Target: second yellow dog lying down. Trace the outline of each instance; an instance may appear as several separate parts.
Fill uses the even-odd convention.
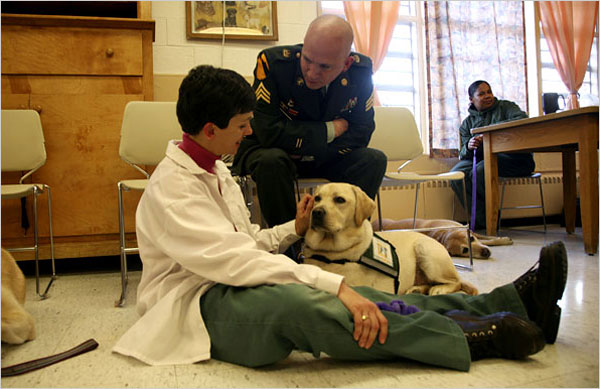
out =
[[[388,275],[358,262],[373,242],[373,228],[367,218],[374,212],[375,204],[360,188],[349,184],[339,183],[330,183],[318,187],[315,192],[315,203],[311,216],[310,228],[305,237],[304,263],[316,265],[328,271],[343,275],[348,283],[353,286],[365,285],[389,292],[395,292],[394,279]],[[394,246],[400,268],[396,280],[398,294],[411,293],[421,293],[433,295],[461,292],[473,295],[479,294],[477,289],[469,283],[461,280],[445,247],[435,240],[418,232],[398,231],[385,231],[377,234]]]

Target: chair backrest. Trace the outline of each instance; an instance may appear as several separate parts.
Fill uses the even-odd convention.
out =
[[[176,117],[176,102],[131,101],[127,104],[124,111],[119,150],[119,154],[124,161],[136,165],[156,165],[164,158],[169,140],[182,138],[182,130]]]
[[[413,115],[410,110],[402,107],[386,107],[378,106],[374,107],[375,113],[375,129],[370,140],[369,147],[381,150],[387,157],[389,161],[411,160],[419,156],[423,153],[423,148],[418,128]]]
[[[46,154],[44,137],[40,117],[37,111],[31,110],[1,110],[1,170],[6,172],[17,171],[28,171],[21,180],[45,164],[47,158]]]

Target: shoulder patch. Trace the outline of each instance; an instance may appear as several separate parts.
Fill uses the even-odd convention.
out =
[[[264,52],[263,52],[261,53],[260,53],[257,59],[256,72],[256,78],[260,81],[264,80],[266,77],[268,73],[269,69],[269,65],[268,61]]]

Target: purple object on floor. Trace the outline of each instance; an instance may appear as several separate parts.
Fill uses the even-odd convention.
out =
[[[393,312],[402,315],[407,315],[421,311],[416,306],[412,305],[407,305],[401,300],[392,300],[389,304],[382,302],[377,302],[376,305],[382,310]]]

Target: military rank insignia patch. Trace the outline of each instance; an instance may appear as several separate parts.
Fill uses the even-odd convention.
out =
[[[345,106],[340,112],[343,112],[351,110],[356,106],[358,101],[358,97],[354,97],[350,99],[349,99]]]
[[[259,80],[263,80],[265,79],[269,69],[269,67],[267,59],[264,53],[261,53],[259,57],[257,58],[256,73],[256,78]]]
[[[270,93],[261,81],[260,83],[255,91],[256,96],[257,100],[258,101],[262,99],[264,101],[268,104],[270,104]]]
[[[283,57],[288,58],[292,57],[291,56],[291,51],[288,49],[283,49],[282,53]]]
[[[369,98],[367,100],[365,104],[365,111],[369,111],[373,107],[374,103],[374,92],[375,90],[373,89],[371,94]]]

